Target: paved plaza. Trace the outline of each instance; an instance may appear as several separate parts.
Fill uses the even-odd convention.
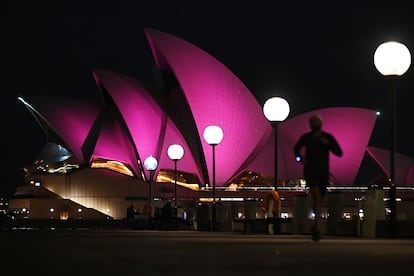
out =
[[[324,237],[320,242],[312,242],[309,235],[275,235],[190,231],[125,231],[91,230],[9,230],[0,232],[1,256],[1,275],[23,275],[27,274],[42,275],[217,275],[369,275],[399,275],[411,270],[414,265],[414,239],[364,239],[353,237]]]

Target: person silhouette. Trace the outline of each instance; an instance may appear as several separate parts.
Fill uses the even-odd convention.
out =
[[[326,194],[327,188],[330,184],[329,180],[330,172],[329,168],[330,164],[329,152],[330,152],[339,157],[343,156],[343,152],[335,137],[331,134],[322,130],[322,117],[316,113],[309,118],[309,126],[311,131],[301,135],[294,147],[294,153],[297,161],[301,162],[303,165],[303,172],[307,187],[309,187],[312,200],[312,206],[315,217],[312,229],[312,239],[317,242],[320,238],[320,210]]]
[[[132,203],[127,209],[126,216],[128,220],[134,219],[137,212],[134,205]]]
[[[162,210],[162,216],[165,218],[169,218],[173,217],[173,213],[171,203],[170,201],[167,201],[163,207]]]

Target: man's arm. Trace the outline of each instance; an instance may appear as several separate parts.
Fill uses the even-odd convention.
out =
[[[343,152],[339,144],[335,138],[334,136],[330,135],[330,139],[329,146],[330,149],[333,154],[339,157],[342,157],[343,153]]]
[[[304,145],[304,135],[302,135],[299,139],[295,145],[293,151],[294,149],[294,153],[296,157],[299,156],[301,156],[301,150]]]

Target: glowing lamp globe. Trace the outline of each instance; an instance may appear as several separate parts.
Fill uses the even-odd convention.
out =
[[[212,126],[207,126],[204,131],[203,136],[206,142],[211,145],[217,145],[222,141],[223,137],[224,136],[223,131],[219,126],[211,125]]]
[[[387,76],[400,76],[404,74],[409,68],[411,63],[411,55],[408,49],[404,44],[394,41],[389,41],[379,45],[374,54],[374,63],[376,68],[382,75]]]
[[[168,155],[171,160],[179,160],[183,157],[184,153],[184,150],[182,146],[178,144],[173,144],[169,146],[167,152]]]
[[[158,163],[157,159],[155,157],[151,156],[150,156],[146,158],[144,162],[144,167],[149,171],[153,171],[157,169]]]
[[[289,104],[288,103],[284,98],[278,97],[273,97],[266,100],[266,101],[263,107],[263,111],[265,116],[269,121],[274,122],[280,122],[285,120],[289,114],[290,110]]]

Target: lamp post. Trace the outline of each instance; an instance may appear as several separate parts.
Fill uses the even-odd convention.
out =
[[[271,123],[273,127],[274,131],[274,146],[275,148],[274,153],[275,157],[274,166],[274,187],[276,191],[278,184],[278,127],[279,123],[285,120],[289,114],[290,110],[290,107],[288,103],[284,98],[278,97],[273,97],[266,100],[266,101],[263,107],[263,111],[265,116]]]
[[[178,162],[182,158],[184,154],[184,150],[182,146],[178,144],[173,144],[168,147],[167,153],[169,157],[173,162],[174,160],[174,206],[176,210],[177,211],[177,160]],[[176,213],[177,216],[177,212]]]
[[[212,171],[212,175],[213,195],[212,216],[212,230],[215,231],[216,227],[216,193],[215,172],[215,146],[217,146],[222,140],[224,136],[223,131],[219,126],[211,125],[205,128],[203,135],[204,139],[208,144],[212,146],[212,165],[213,163]]]
[[[158,166],[158,162],[156,158],[152,156],[150,156],[146,158],[144,162],[144,166],[150,173],[149,191],[148,202],[150,205],[152,202],[151,195],[151,191],[153,179],[153,175]]]
[[[411,62],[411,56],[409,50],[404,44],[394,41],[389,41],[378,46],[374,54],[374,63],[377,70],[390,81],[391,87],[391,106],[390,111],[391,117],[390,130],[391,134],[390,145],[390,177],[389,181],[390,185],[389,195],[390,221],[390,235],[392,238],[396,238],[398,233],[397,224],[396,197],[395,168],[396,138],[396,80],[409,69]]]

